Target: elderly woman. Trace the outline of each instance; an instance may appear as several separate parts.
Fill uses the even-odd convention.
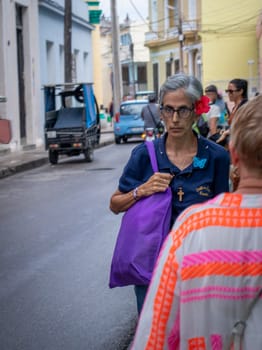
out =
[[[229,155],[222,147],[198,135],[191,129],[198,116],[209,110],[208,104],[209,100],[203,94],[203,88],[199,80],[194,77],[180,73],[169,77],[160,89],[160,103],[161,117],[165,123],[166,133],[160,138],[153,141],[155,149],[159,172],[153,173],[148,153],[145,144],[140,144],[134,148],[120,178],[118,188],[111,198],[110,209],[117,214],[125,211],[137,201],[144,197],[149,196],[157,192],[164,192],[170,185],[172,192],[172,219],[170,223],[170,228],[180,213],[190,205],[203,202],[214,197],[218,194],[228,190],[229,180]],[[137,301],[138,313],[141,310],[148,286],[135,286]]]

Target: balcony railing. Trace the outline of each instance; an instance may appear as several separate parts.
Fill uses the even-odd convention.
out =
[[[168,28],[164,31],[158,32],[153,32],[153,31],[145,33],[145,42],[149,42],[153,41],[169,39],[178,37],[179,33],[179,29],[177,25],[176,27]],[[200,29],[199,22],[198,20],[186,20],[188,21],[183,21],[182,26],[182,31],[185,36],[191,33],[195,33]]]

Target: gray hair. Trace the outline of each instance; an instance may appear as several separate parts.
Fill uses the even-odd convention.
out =
[[[163,101],[163,99],[166,93],[175,91],[179,89],[183,89],[185,92],[185,94],[191,101],[193,105],[197,100],[199,100],[203,94],[203,88],[201,83],[198,79],[193,76],[187,75],[183,73],[178,73],[167,78],[167,79],[163,85],[161,86],[159,96],[159,104],[162,105]]]

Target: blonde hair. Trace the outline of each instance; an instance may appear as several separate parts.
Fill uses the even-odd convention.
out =
[[[243,162],[247,168],[258,173],[262,175],[262,95],[259,95],[252,100],[243,105],[241,108],[239,108],[235,115],[231,126],[230,137],[230,143],[235,149],[239,157]]]

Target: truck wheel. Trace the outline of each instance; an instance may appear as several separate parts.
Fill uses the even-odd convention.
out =
[[[126,136],[123,137],[123,142],[126,143],[128,142],[128,137]]]
[[[83,153],[84,153],[84,155],[86,162],[92,162],[94,158],[94,150],[90,148],[86,149],[85,149]]]
[[[115,136],[115,142],[116,144],[120,144],[121,142],[121,137],[117,136]]]
[[[49,150],[49,162],[54,165],[58,163],[58,159],[59,155],[58,156],[58,151]]]

